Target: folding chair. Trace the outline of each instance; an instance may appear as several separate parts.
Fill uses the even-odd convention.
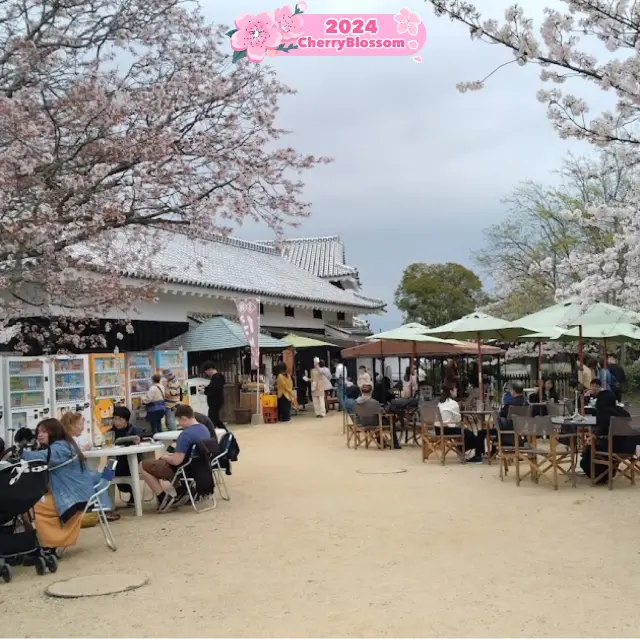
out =
[[[514,429],[516,434],[515,443],[516,486],[519,486],[521,481],[529,476],[536,485],[541,477],[550,481],[554,490],[558,490],[559,486],[558,479],[560,474],[567,476],[575,488],[576,482],[574,458],[575,454],[575,434],[560,434],[555,428],[550,417],[522,417],[517,415],[513,417]],[[569,444],[566,450],[558,450],[559,438],[569,439]],[[538,445],[538,438],[549,438],[549,448]],[[520,470],[520,465],[523,461],[529,465],[529,469],[523,476]],[[527,447],[522,447],[521,438],[525,438],[529,441]],[[563,464],[568,464],[568,468],[564,468]],[[547,476],[550,471],[552,476]]]
[[[552,402],[548,402],[547,405],[548,417],[564,417],[565,415],[566,406],[564,402],[558,403]]]
[[[217,448],[218,444],[216,440],[208,440],[192,445],[188,455],[183,463],[177,467],[171,484],[177,496],[167,495],[160,506],[159,511],[164,512],[174,505],[180,506],[180,487],[183,487],[193,509],[197,514],[211,510],[217,506],[213,476],[211,469],[211,457],[208,446],[211,441]],[[208,476],[211,482],[211,492],[206,494],[199,493],[198,480],[202,481]],[[198,508],[198,503],[205,502],[205,497],[212,502],[210,506]]]
[[[117,459],[109,458],[102,472],[100,480],[98,484],[94,486],[94,492],[86,504],[83,515],[90,510],[97,513],[99,523],[107,545],[112,551],[116,551],[117,547],[111,531],[105,510],[99,498],[107,492],[115,476],[115,469],[117,465]]]
[[[391,432],[391,425],[383,424],[383,420],[384,414],[381,406],[376,402],[365,402],[354,406],[355,448],[357,449],[360,443],[359,435],[362,434],[365,446],[368,449],[371,442],[374,442],[378,448],[384,449],[386,444],[393,448]]]
[[[625,478],[634,486],[636,470],[640,470],[638,466],[640,461],[635,452],[635,443],[640,441],[640,417],[635,416],[630,418],[624,417],[611,417],[608,436],[604,437],[597,437],[592,434],[591,463],[591,473],[592,485],[596,484],[607,475],[608,490],[613,490],[615,476],[613,471],[617,471],[617,475]],[[629,442],[629,452],[618,452],[614,451],[614,445],[623,442]],[[601,451],[596,449],[597,440],[607,440],[607,451]],[[605,470],[596,475],[596,463],[601,466],[606,466]]]
[[[227,458],[232,443],[234,439],[234,435],[229,432],[225,449],[216,456],[211,459],[211,467],[214,479],[215,486],[217,486],[221,498],[226,501],[230,501],[230,495],[225,481],[226,468],[223,467],[221,462]]]

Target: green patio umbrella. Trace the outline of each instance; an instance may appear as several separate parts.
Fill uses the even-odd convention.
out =
[[[478,367],[480,400],[484,402],[484,392],[482,368],[482,341],[496,339],[506,341],[512,341],[518,337],[531,331],[514,323],[479,312],[474,312],[459,319],[439,327],[425,330],[426,334],[446,339],[467,339],[476,341],[478,349]]]
[[[580,370],[584,367],[583,339],[585,332],[598,327],[608,327],[608,335],[612,335],[616,325],[630,326],[634,324],[640,324],[640,314],[603,302],[593,302],[585,304],[576,296],[541,311],[519,318],[513,325],[524,326],[537,333],[551,334],[559,328],[563,336],[567,334],[567,328],[576,327],[575,331],[578,344],[578,354]],[[606,351],[606,340],[612,337],[602,337]],[[562,339],[561,335],[551,339]]]

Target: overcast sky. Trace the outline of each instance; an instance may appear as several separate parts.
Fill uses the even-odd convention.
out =
[[[299,92],[282,104],[281,124],[294,132],[287,141],[303,152],[332,156],[335,162],[308,173],[306,196],[313,206],[313,215],[290,233],[292,237],[339,234],[346,244],[348,264],[359,268],[365,293],[389,302],[387,315],[369,318],[375,330],[398,326],[402,316],[393,305],[393,295],[404,268],[412,262],[456,262],[472,267],[471,252],[483,245],[482,229],[505,218],[505,207],[500,202],[517,183],[528,179],[550,182],[566,151],[589,152],[591,148],[559,139],[547,119],[545,109],[534,97],[541,86],[536,68],[507,67],[494,76],[483,91],[461,94],[454,88],[458,81],[479,79],[511,57],[505,49],[471,40],[464,26],[434,16],[430,5],[421,0],[307,0],[309,13],[395,12],[403,5],[420,14],[427,28],[427,44],[422,51],[423,65],[402,57],[288,58],[279,55],[273,62],[283,80]],[[279,7],[278,0],[216,0],[202,3],[211,20],[231,25],[238,12],[257,13]],[[482,0],[479,4],[485,16],[500,18],[512,0]],[[257,225],[243,228],[238,234],[247,239],[267,239],[270,233]],[[591,88],[581,94],[601,99]],[[546,0],[541,6],[554,4],[553,0]]]

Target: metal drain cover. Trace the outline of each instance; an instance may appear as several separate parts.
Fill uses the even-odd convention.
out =
[[[396,468],[382,468],[384,469],[366,470],[357,470],[356,472],[360,474],[377,474],[381,475],[406,473],[407,471],[406,469]]]
[[[71,578],[66,580],[57,582],[48,586],[45,592],[48,596],[63,598],[78,598],[108,595],[137,589],[149,583],[149,578],[144,575],[118,574],[104,574],[102,575],[91,575]]]

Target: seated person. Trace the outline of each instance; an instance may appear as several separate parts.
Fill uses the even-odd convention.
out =
[[[117,406],[113,408],[112,427],[109,432],[113,433],[114,441],[114,445],[118,445],[118,440],[127,437],[134,437],[132,444],[135,445],[140,443],[143,430],[131,424],[129,421],[131,417],[131,411],[125,406]],[[117,465],[115,471],[115,476],[120,477],[131,477],[131,472],[129,466],[129,458],[126,456],[119,456]],[[121,498],[126,506],[133,507],[134,503],[131,486],[128,484],[117,484]]]
[[[456,401],[457,391],[456,387],[443,386],[442,393],[438,405],[442,421],[434,424],[437,434],[442,427],[445,436],[450,435],[459,435],[463,434],[465,453],[473,451],[473,455],[467,457],[467,461],[475,463],[481,463],[483,459],[485,437],[481,434],[475,435],[470,429],[462,428],[462,418],[458,402]]]
[[[215,432],[215,428],[213,423],[208,416],[198,412],[194,412],[194,416],[197,422],[205,426],[209,431],[211,438],[217,441],[217,437]]]
[[[559,400],[557,392],[556,393],[554,382],[548,378],[543,382],[542,395],[538,392],[530,394],[529,399],[529,404],[534,404],[554,402],[557,403]],[[532,407],[532,416],[546,416],[548,413],[546,406],[538,406],[540,405]]]
[[[344,404],[344,409],[347,413],[352,414],[354,406],[356,401],[360,395],[360,389],[356,384],[351,383],[351,385],[345,385],[344,399],[343,406]]]
[[[512,431],[514,427],[512,420],[509,419],[509,406],[525,406],[525,400],[523,394],[524,388],[519,382],[514,382],[511,386],[510,398],[505,397],[505,402],[500,411],[499,420],[500,429],[504,431]],[[512,434],[508,433],[502,436],[502,445],[510,447],[515,445],[515,440]],[[492,435],[494,434],[492,430]],[[497,435],[497,430],[495,434]]]
[[[608,436],[611,417],[630,417],[629,413],[623,408],[617,405],[615,394],[612,390],[603,390],[601,380],[595,377],[590,384],[590,396],[596,398],[595,412],[596,424],[592,431],[595,438],[596,451],[608,451]],[[640,443],[636,437],[630,436],[614,437],[613,446],[613,451],[622,454],[633,454],[636,449],[636,445]],[[593,442],[584,448],[580,465],[586,476],[591,478],[591,459]],[[596,463],[595,468],[596,477],[602,474],[607,468],[606,464]],[[607,483],[609,474],[605,474],[597,483]],[[616,467],[611,474],[616,475]]]
[[[368,418],[365,416],[361,419],[360,424],[365,427],[376,427],[379,423],[377,415],[384,412],[383,406],[377,400],[372,397],[372,391],[373,389],[371,384],[364,384],[360,387],[361,395],[355,401],[354,409],[358,406],[365,406],[373,414]],[[381,424],[391,426],[391,429],[394,449],[400,449],[401,447],[398,441],[394,425],[389,423],[388,417],[383,419]]]
[[[211,435],[207,427],[197,421],[193,409],[187,405],[180,405],[176,407],[175,414],[179,428],[183,430],[176,442],[175,452],[167,453],[158,459],[152,460],[145,460],[140,463],[140,474],[142,478],[156,496],[159,510],[167,496],[161,484],[161,480],[172,482],[176,469],[187,459],[193,445],[199,442],[211,439]],[[172,503],[180,505],[186,497],[186,492],[178,495]]]
[[[100,479],[100,474],[87,468],[84,456],[71,436],[66,433],[61,422],[56,419],[45,419],[37,425],[37,430],[42,449],[33,451],[27,450],[23,451],[23,459],[30,460],[48,461],[50,482],[49,490],[44,499],[38,502],[35,507],[35,523],[37,535],[42,546],[49,548],[63,548],[76,544],[82,521],[82,514]],[[105,509],[111,508],[106,494],[102,494],[102,504]]]
[[[82,414],[83,413],[68,411],[62,415],[61,422],[65,430],[75,441],[81,451],[88,450],[91,446],[89,439],[84,433],[84,426],[85,420]]]

